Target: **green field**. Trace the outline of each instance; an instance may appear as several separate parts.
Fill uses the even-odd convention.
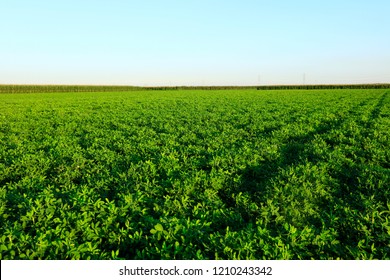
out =
[[[390,89],[368,89],[274,90],[194,90],[63,93],[0,94],[0,259],[390,259]]]

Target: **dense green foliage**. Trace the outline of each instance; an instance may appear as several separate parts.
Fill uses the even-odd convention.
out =
[[[259,91],[255,89],[223,91],[142,91],[102,93],[0,94],[0,259],[339,259],[390,259],[390,91],[383,89],[372,90]]]

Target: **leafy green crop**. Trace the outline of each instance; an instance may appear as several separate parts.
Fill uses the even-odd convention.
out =
[[[0,259],[390,259],[390,98],[388,89],[368,89],[263,91],[249,90],[197,90],[19,94],[0,94]]]

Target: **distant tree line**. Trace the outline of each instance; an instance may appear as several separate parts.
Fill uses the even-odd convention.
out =
[[[274,85],[252,86],[184,86],[162,87],[145,87],[142,89],[151,90],[192,90],[196,89],[203,90],[223,90],[246,89],[270,90],[301,89],[362,89],[373,89],[390,88],[390,84],[346,84],[334,85],[326,84],[324,85]]]
[[[259,90],[273,90],[294,89],[309,89],[307,90],[316,89],[381,89],[390,88],[390,84],[342,84],[336,85],[338,84],[330,85],[332,84],[329,84],[325,85],[289,85],[259,86],[255,87]]]

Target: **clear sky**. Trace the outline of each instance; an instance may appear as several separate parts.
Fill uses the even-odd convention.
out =
[[[165,85],[233,85],[327,83],[361,83],[390,82],[390,1],[386,0],[290,0],[136,0],[0,0],[0,84],[111,84],[148,86]]]

